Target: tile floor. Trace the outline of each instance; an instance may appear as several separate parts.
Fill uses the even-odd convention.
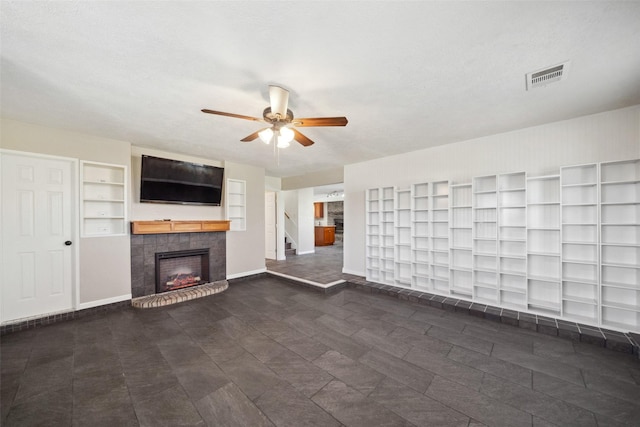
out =
[[[640,416],[640,362],[634,356],[411,302],[349,288],[327,295],[267,276],[232,282],[226,292],[171,306],[152,309],[130,309],[5,335],[0,342],[1,369],[0,426],[180,426],[199,425],[222,426],[427,426],[542,426],[639,425]]]

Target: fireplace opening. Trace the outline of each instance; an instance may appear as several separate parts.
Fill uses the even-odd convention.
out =
[[[155,253],[156,281],[156,293],[166,292],[187,287],[195,286],[209,282],[209,249],[197,249],[193,250],[189,250]]]

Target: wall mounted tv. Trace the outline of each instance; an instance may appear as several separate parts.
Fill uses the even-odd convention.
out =
[[[140,198],[140,202],[188,204],[220,206],[221,200],[224,169],[219,167],[142,155]]]

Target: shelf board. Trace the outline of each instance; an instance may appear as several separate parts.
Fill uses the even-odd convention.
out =
[[[640,264],[634,264],[614,263],[605,263],[603,262],[600,264],[604,267],[614,267],[623,268],[640,269]]]
[[[537,308],[560,312],[560,303],[558,302],[549,301],[533,299],[529,299],[528,304],[530,306]]]
[[[598,285],[598,281],[597,280],[583,279],[579,278],[563,277],[561,282],[571,282],[584,284],[589,285]]]
[[[205,232],[228,231],[230,227],[230,220],[176,221],[166,221],[161,220],[157,221],[131,221],[131,230],[132,234],[153,234],[176,233]]]
[[[560,257],[561,254],[559,252],[553,253],[555,252],[528,252],[528,255],[538,256],[555,257]]]
[[[565,295],[562,297],[563,301],[567,301],[579,303],[587,305],[597,305],[597,303],[596,299],[583,297],[569,295]]]
[[[591,182],[589,183],[584,183],[568,184],[564,184],[563,183],[562,188],[579,187],[588,187],[595,186],[598,184],[595,182],[591,183]]]
[[[561,281],[560,277],[539,276],[533,275],[528,275],[527,278],[528,280],[532,280],[548,282],[560,285]]]
[[[635,184],[640,183],[640,180],[636,179],[634,179],[632,180],[612,181],[603,181],[602,180],[601,185],[611,185],[630,184]]]
[[[627,311],[631,311],[636,313],[640,312],[640,307],[636,305],[624,304],[625,303],[610,302],[602,301],[601,305],[604,307],[613,308]]]
[[[601,287],[610,287],[623,289],[628,290],[636,291],[640,291],[640,285],[632,285],[624,283],[613,282],[609,281],[610,282],[602,283]]]

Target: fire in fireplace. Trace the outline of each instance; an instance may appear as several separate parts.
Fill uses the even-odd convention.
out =
[[[209,282],[209,249],[196,249],[190,250],[156,253],[156,293],[160,293],[197,285]]]

